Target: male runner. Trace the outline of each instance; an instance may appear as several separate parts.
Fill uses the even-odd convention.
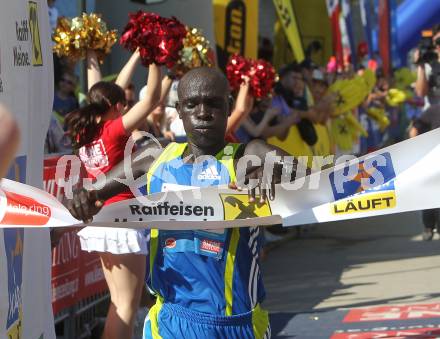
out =
[[[157,295],[157,302],[150,310],[145,323],[143,338],[270,338],[269,315],[259,307],[265,296],[258,260],[259,242],[259,227],[208,231],[178,231],[152,230],[150,245],[150,273],[147,286]],[[236,165],[241,155],[254,154],[264,161],[266,154],[275,150],[279,156],[286,154],[258,139],[246,145],[228,144],[225,140],[225,132],[231,107],[228,82],[222,73],[215,68],[195,68],[185,74],[179,83],[177,108],[188,138],[188,144],[171,143],[156,160],[148,158],[132,164],[135,178],[146,174],[146,190],[149,194],[160,192],[168,184],[183,186],[197,186],[201,187],[228,184],[236,180]],[[113,169],[103,188],[97,191],[76,191],[74,199],[67,204],[73,216],[86,221],[99,211],[99,203],[125,187],[114,181],[115,177],[123,178],[123,166]],[[261,167],[249,174],[254,178],[262,176]],[[262,189],[260,198],[264,199],[273,192]],[[194,160],[201,156],[211,156],[209,160],[200,161]],[[255,201],[255,188],[250,192],[250,201]]]

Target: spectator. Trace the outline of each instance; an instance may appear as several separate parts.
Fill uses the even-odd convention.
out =
[[[276,124],[276,118],[279,114],[280,109],[276,107],[271,107],[271,99],[264,99],[256,102],[249,115],[242,123],[241,127],[237,130],[236,134],[241,143],[245,143],[258,138],[266,139],[271,136],[276,134],[277,135],[285,133],[291,125],[286,123]],[[281,130],[275,129],[273,128],[279,126],[283,129]]]
[[[438,105],[433,105],[423,112],[419,118],[415,119],[409,132],[409,137],[414,137],[421,134],[440,127],[440,104],[436,104]],[[423,239],[427,241],[432,240],[434,235],[435,229],[440,227],[440,209],[431,209],[427,210],[422,210],[422,218],[424,226],[424,230],[422,235]]]
[[[77,79],[75,75],[71,73],[64,71],[56,87],[54,96],[53,109],[59,119],[61,124],[64,125],[64,117],[69,113],[79,108],[78,98],[75,96],[75,92],[77,85]]]
[[[53,153],[57,153],[70,154],[72,151],[71,139],[70,138],[65,130],[63,125],[64,121],[59,119],[56,113],[54,111],[51,116],[50,122],[46,138],[45,145],[45,153],[48,154]]]
[[[163,104],[159,104],[152,112],[147,118],[148,132],[157,138],[162,138],[166,139],[170,141],[174,141],[174,134],[170,131],[169,127],[170,127],[168,122],[166,118],[165,110],[165,106]]]
[[[165,110],[170,126],[170,130],[174,135],[176,142],[186,142],[187,138],[186,137],[186,133],[184,129],[183,122],[178,115],[176,108],[176,104],[178,100],[177,95],[177,91],[178,81],[174,81],[171,87],[167,100],[167,105]]]
[[[163,78],[161,84],[161,94],[159,103],[148,118],[133,132],[133,137],[136,142],[137,146],[141,147],[150,141],[149,137],[142,134],[142,132],[148,132],[156,138],[160,139],[160,141],[166,144],[170,141],[175,141],[175,134],[171,131],[170,126],[173,120],[177,118],[177,113],[175,114],[168,115],[164,104],[169,101],[170,91],[172,88],[176,77],[173,71],[169,70],[167,74]],[[147,88],[145,85],[138,94],[141,101],[145,97]]]
[[[79,108],[78,98],[75,95],[75,91],[77,84],[77,79],[75,75],[65,70],[63,70],[57,84],[54,95],[53,108],[50,123],[45,142],[45,153],[71,153],[72,150],[71,141],[67,135],[65,129],[64,121],[67,114]]]
[[[317,117],[316,110],[313,109],[309,110],[305,94],[306,92],[306,85],[301,67],[297,63],[293,63],[286,66],[280,70],[280,81],[275,87],[275,91],[276,95],[272,102],[273,107],[277,107],[280,111],[280,115],[278,116],[277,123],[282,123],[284,118],[293,115],[289,120],[290,125],[294,122],[297,126],[302,139],[310,146],[313,146],[317,140],[317,135],[312,123],[313,122],[317,121]],[[284,139],[289,131],[276,135],[274,135],[280,139]]]
[[[312,73],[311,88],[311,92],[313,99],[316,104],[315,106],[316,112],[316,122],[322,124],[326,124],[329,118],[332,111],[332,105],[336,97],[335,93],[328,93],[328,89],[329,87],[327,82],[322,71],[318,69],[314,69]]]
[[[182,119],[179,118],[177,111],[174,107],[170,107],[168,105],[165,109],[167,117],[170,125],[169,126],[170,131],[172,132],[175,138],[176,142],[186,142],[187,138],[186,137],[186,132],[185,132]]]
[[[415,61],[417,65],[417,78],[415,86],[416,95],[427,98],[425,109],[430,105],[440,104],[440,24],[433,26],[432,33],[432,42],[435,48],[433,56],[428,58],[427,55],[421,55],[419,50],[416,51],[415,56]]]
[[[263,59],[267,61],[272,63],[273,56],[274,50],[271,40],[266,37],[260,37],[259,41],[258,56],[259,59]]]
[[[317,68],[313,70],[311,78],[311,90],[314,101],[316,102],[323,98],[327,92],[328,88],[328,85],[325,79],[323,72],[319,69],[318,70]]]
[[[279,73],[280,77],[280,81],[275,85],[275,96],[273,104],[280,108],[281,115],[286,116],[292,114],[292,109],[303,111],[308,111],[307,102],[305,98],[305,83],[301,68],[298,64],[294,63],[288,65],[281,69]]]
[[[132,108],[137,101],[136,98],[135,87],[133,83],[130,83],[124,90],[125,94],[125,98],[126,102],[125,111],[127,111]]]

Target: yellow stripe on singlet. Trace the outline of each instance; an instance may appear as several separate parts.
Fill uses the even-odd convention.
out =
[[[225,283],[225,299],[226,303],[225,316],[232,316],[233,294],[233,279],[235,262],[236,252],[238,246],[238,242],[240,237],[239,230],[238,228],[233,228],[231,233],[231,237],[227,254],[224,279]]]

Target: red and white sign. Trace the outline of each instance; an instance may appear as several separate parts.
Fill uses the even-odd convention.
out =
[[[371,339],[375,338],[398,339],[408,338],[421,339],[434,339],[440,337],[440,329],[427,327],[428,328],[410,329],[405,330],[383,331],[360,332],[358,333],[337,333],[332,335],[329,339]]]
[[[436,303],[434,304],[404,305],[402,306],[386,306],[374,307],[363,309],[353,309],[348,312],[343,321],[344,323],[357,322],[379,321],[400,320],[418,319],[427,318],[440,318],[440,303]]]
[[[101,169],[108,166],[109,164],[108,156],[103,142],[100,138],[99,140],[95,141],[86,147],[86,146],[81,147],[79,151],[79,155],[81,160],[85,165],[90,172],[97,169]]]
[[[202,250],[217,254],[218,254],[221,252],[222,248],[222,243],[220,242],[208,239],[203,239],[201,242],[200,247]]]
[[[0,224],[11,225],[26,225],[43,226],[47,224],[51,216],[51,211],[50,207],[38,202],[33,199],[16,193],[0,190],[0,196],[6,199],[2,200],[6,207],[2,208],[3,212],[0,216]]]

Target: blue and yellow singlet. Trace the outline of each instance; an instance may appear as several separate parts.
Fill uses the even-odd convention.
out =
[[[158,297],[158,302],[149,313],[152,336],[160,338],[160,329],[157,329],[157,318],[163,305],[174,305],[189,312],[224,317],[237,316],[249,313],[252,319],[254,337],[263,338],[268,327],[268,319],[267,312],[261,310],[259,306],[265,295],[258,259],[259,227],[224,229],[212,231],[184,231],[152,230],[150,245],[150,272],[147,285]],[[216,157],[209,157],[196,163],[185,163],[182,156],[188,144],[171,143],[153,164],[147,174],[147,189],[149,194],[171,189],[176,189],[175,185],[202,187],[224,185],[235,180],[234,158],[241,144],[228,144]]]

